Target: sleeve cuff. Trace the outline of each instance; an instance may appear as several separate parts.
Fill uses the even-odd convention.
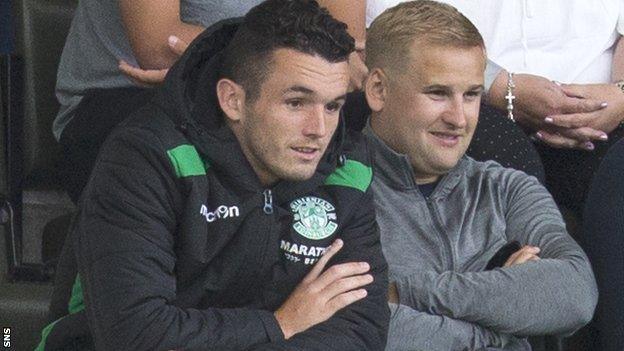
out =
[[[503,68],[494,62],[489,59],[488,58],[484,74],[484,85],[486,92],[489,92],[490,88],[492,85],[494,81]]]
[[[272,312],[266,311],[261,311],[259,316],[264,326],[265,330],[270,342],[275,342],[284,340],[284,335],[275,317]]]

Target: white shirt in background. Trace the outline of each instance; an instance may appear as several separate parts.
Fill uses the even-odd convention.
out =
[[[483,36],[490,60],[508,70],[517,73],[528,73],[542,76],[565,83],[605,83],[610,81],[614,45],[620,35],[624,33],[624,0],[441,0],[456,7],[475,24]],[[367,0],[367,25],[384,10],[401,2],[396,0]]]

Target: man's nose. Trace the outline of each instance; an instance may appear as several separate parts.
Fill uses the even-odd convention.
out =
[[[456,128],[464,128],[467,124],[465,106],[463,99],[463,97],[453,97],[449,103],[449,107],[444,116],[444,121],[449,124]]]
[[[325,110],[324,106],[315,106],[307,115],[303,132],[305,136],[314,137],[323,137],[327,134],[326,121]]]

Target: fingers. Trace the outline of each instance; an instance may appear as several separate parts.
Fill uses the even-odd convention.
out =
[[[168,44],[172,52],[179,56],[181,56],[188,47],[189,43],[185,42],[176,36],[172,35],[168,37]]]
[[[311,288],[321,290],[325,289],[329,285],[341,279],[366,273],[370,270],[369,264],[365,262],[350,262],[348,263],[338,264],[331,267],[324,272],[311,284]]]
[[[607,107],[607,102],[594,99],[587,97],[584,89],[584,85],[577,85],[561,84],[560,87],[564,94],[569,97],[562,106],[561,111],[564,113],[578,113],[598,111]]]
[[[323,293],[330,298],[332,298],[343,293],[351,291],[360,288],[373,282],[373,276],[370,274],[363,274],[340,279],[333,282],[328,285],[323,289]]]
[[[324,269],[327,263],[343,246],[343,241],[340,239],[336,239],[327,249],[312,269],[306,276],[303,281],[310,281],[314,280],[320,276]]]
[[[574,113],[572,114],[565,114],[548,116],[544,120],[545,123],[556,126],[566,128],[575,128],[586,127],[592,122],[599,118],[599,115],[594,113]]]
[[[302,281],[289,296],[287,300],[273,313],[286,339],[310,327],[326,320],[339,310],[367,296],[367,290],[360,288],[371,283],[374,279],[371,274],[365,274],[370,270],[370,266],[363,262],[354,262],[337,264],[324,270],[327,264],[331,259],[344,245],[342,240],[338,239],[327,248],[324,254]]]
[[[537,260],[540,258],[535,254],[530,253],[526,252],[523,252],[523,253],[519,255],[513,263],[513,265],[517,265],[531,261]]]
[[[364,63],[361,57],[357,52],[353,52],[349,57],[348,64],[349,62],[350,80],[350,84],[349,91],[357,90],[361,90],[363,86],[363,82],[368,74],[368,69]]]
[[[593,99],[579,98],[573,98],[571,97],[565,100],[567,101],[562,105],[561,110],[562,113],[588,113],[598,111],[603,109],[608,106],[608,102]]]
[[[561,134],[553,133],[543,130],[539,130],[535,135],[536,138],[552,147],[559,148],[580,149],[588,151],[594,150],[595,146],[591,141],[580,141],[570,137],[565,136]]]
[[[571,138],[583,143],[582,147],[590,151],[594,149],[592,147],[593,143],[586,143],[593,141],[608,141],[608,136],[605,132],[588,127],[581,127],[581,128],[561,130],[560,134],[568,138]],[[589,149],[587,148],[589,145]]]
[[[540,251],[540,247],[528,246],[528,245],[523,247],[519,250],[513,253],[508,259],[504,265],[504,267],[508,267],[528,262],[528,261],[539,260],[539,256],[537,256]]]
[[[119,69],[134,82],[140,86],[149,87],[153,87],[162,83],[163,82],[168,71],[168,69],[156,70],[144,70],[130,65],[123,60],[119,62]]]
[[[341,294],[329,300],[327,304],[329,308],[333,310],[332,314],[345,307],[353,303],[366,297],[368,292],[364,289],[356,290]]]

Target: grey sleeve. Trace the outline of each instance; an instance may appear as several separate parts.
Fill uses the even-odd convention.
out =
[[[401,303],[434,314],[440,314],[475,323],[503,333],[521,336],[551,334],[569,334],[591,321],[598,296],[595,280],[587,257],[575,241],[567,234],[563,220],[551,196],[536,179],[518,171],[508,171],[498,180],[504,195],[506,232],[509,241],[517,240],[521,243],[541,247],[540,260],[505,268],[498,268],[491,271],[459,273],[451,271],[441,272],[418,272],[399,279],[397,283]]]
[[[516,350],[530,350],[530,348],[522,347],[523,341],[509,335],[503,335],[476,324],[454,319],[449,317],[421,312],[404,305],[399,305],[390,303],[391,317],[388,338],[387,350],[413,350],[446,351],[480,350],[488,348],[501,348],[508,349],[513,345],[521,345],[510,349]]]
[[[498,75],[503,69],[503,68],[496,63],[490,59],[488,57],[484,75],[484,85],[486,92],[490,92],[489,91],[494,81]]]

